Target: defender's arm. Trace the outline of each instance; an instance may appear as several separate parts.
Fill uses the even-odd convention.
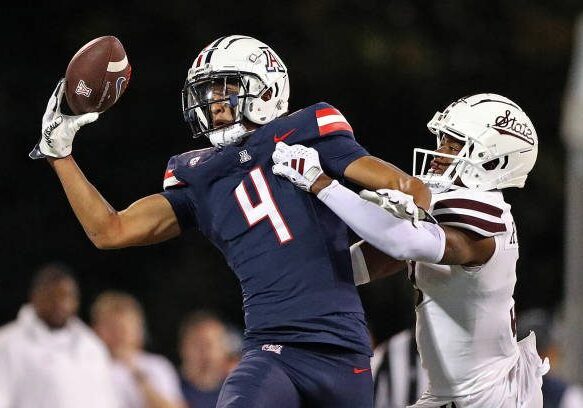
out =
[[[482,237],[472,232],[444,226],[446,241],[443,257],[439,263],[449,265],[460,265],[471,266],[482,265],[488,261],[495,251],[495,240],[491,237]],[[353,245],[351,249],[352,266],[355,277],[355,284],[360,285],[398,273],[406,268],[406,261],[395,259],[366,242],[362,242],[359,246]]]
[[[496,246],[494,237],[485,237],[471,231],[420,221],[417,227],[410,220],[396,217],[391,213],[372,203],[361,198],[355,193],[336,182],[319,191],[318,198],[323,202],[362,238],[381,251],[395,259],[408,260],[455,265],[471,266],[485,264],[493,254]]]
[[[150,195],[135,202],[126,209],[118,212],[105,200],[99,192],[86,178],[71,155],[60,159],[48,158],[49,163],[58,175],[72,209],[83,227],[90,240],[100,249],[111,249],[152,244],[167,240],[180,234],[180,228],[175,214],[169,202],[160,194]]]

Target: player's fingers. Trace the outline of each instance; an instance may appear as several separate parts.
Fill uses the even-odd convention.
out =
[[[274,174],[282,176],[287,178],[292,181],[296,181],[299,177],[299,173],[290,167],[282,164],[278,164],[273,167],[278,166],[277,169],[274,170]]]
[[[406,207],[406,209],[407,213],[412,214],[417,214],[417,207],[414,203],[410,201],[411,202],[407,202]]]
[[[418,227],[419,223],[419,211],[418,213],[417,208],[415,208],[415,211],[413,213],[413,217],[412,222],[415,227]]]
[[[79,128],[89,123],[91,123],[97,120],[99,116],[99,113],[95,112],[90,112],[92,113],[87,113],[80,116],[75,120],[76,124]]]
[[[55,105],[54,104],[52,96],[48,103],[44,114],[43,115],[42,122],[44,128],[45,124],[51,121],[54,115],[53,109],[51,108]]]
[[[381,197],[375,192],[367,190],[361,190],[359,194],[362,199],[369,201],[377,205],[381,206],[382,204],[382,197]]]
[[[62,100],[65,90],[65,79],[61,78],[57,85],[56,90],[55,88],[56,101],[56,105],[54,109],[54,110],[57,114],[60,113],[60,108]]]
[[[381,195],[389,196],[396,190],[388,189],[377,189],[376,192]]]
[[[276,164],[272,166],[272,171],[275,175],[284,176],[285,171],[287,168],[288,167],[280,163],[276,163]]]
[[[44,115],[43,116],[43,121],[46,122],[50,121],[54,115],[55,111],[56,111],[58,98],[58,94],[62,86],[63,79],[60,79],[52,93],[47,103]]]
[[[285,152],[286,151],[291,147],[284,142],[278,142],[275,147],[275,151]]]
[[[399,204],[400,202],[398,198],[393,196],[389,196],[387,197],[389,202],[393,204]]]
[[[272,160],[277,164],[288,160],[288,156],[289,156],[286,152],[279,150],[275,150],[272,154]]]

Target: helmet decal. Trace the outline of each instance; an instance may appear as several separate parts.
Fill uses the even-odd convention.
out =
[[[506,134],[511,136],[516,137],[530,144],[530,145],[534,145],[535,141],[533,137],[533,131],[526,122],[521,123],[517,121],[517,118],[511,116],[510,110],[506,110],[504,115],[497,116],[492,127],[497,130],[502,134]]]
[[[282,63],[278,59],[271,50],[267,47],[261,47],[265,55],[266,63],[265,67],[267,72],[286,72],[286,70]]]

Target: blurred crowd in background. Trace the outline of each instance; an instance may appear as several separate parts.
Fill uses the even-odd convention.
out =
[[[81,407],[94,408],[214,408],[223,382],[241,358],[242,333],[211,311],[196,310],[183,317],[178,329],[177,360],[176,365],[165,356],[148,351],[149,335],[146,316],[139,299],[127,292],[108,290],[100,293],[90,306],[90,319],[86,325],[78,316],[81,295],[78,282],[73,271],[64,263],[51,263],[42,266],[36,273],[30,285],[28,302],[21,306],[16,319],[0,328],[0,408],[50,407],[67,408]],[[375,388],[375,408],[395,408],[414,403],[427,388],[428,379],[416,349],[413,321],[409,327],[381,341],[376,339],[371,328],[371,340],[375,350],[371,362]],[[566,381],[556,374],[563,358],[557,346],[562,330],[549,311],[542,309],[530,309],[518,316],[518,340],[526,337],[531,330],[537,332],[539,354],[549,358],[554,369],[544,377],[543,394],[546,408],[577,408],[583,406],[583,387]]]
[[[197,310],[185,316],[179,328],[177,349],[179,358],[177,367],[164,356],[147,351],[148,335],[146,316],[138,299],[129,293],[111,290],[100,293],[91,306],[88,326],[77,316],[80,302],[80,287],[71,269],[66,264],[52,263],[39,268],[30,287],[29,301],[21,307],[16,320],[0,328],[0,408],[43,407],[68,408],[78,407],[177,408],[202,408],[215,406],[223,381],[238,362],[241,354],[241,333],[228,325],[211,311]]]
[[[99,127],[88,126],[76,143],[76,157],[113,205],[123,207],[142,195],[159,192],[167,159],[176,153],[204,146],[205,140],[192,141],[181,118],[180,93],[191,60],[208,41],[229,33],[251,34],[271,45],[286,62],[290,73],[292,111],[324,99],[341,109],[352,125],[359,142],[372,153],[408,170],[413,146],[432,147],[434,142],[424,125],[454,97],[481,92],[498,92],[518,102],[533,120],[540,138],[539,158],[524,194],[507,196],[520,229],[521,248],[515,297],[518,323],[522,336],[535,329],[539,340],[539,353],[551,357],[552,372],[545,377],[545,407],[583,407],[580,386],[561,380],[561,365],[568,359],[582,360],[583,355],[567,356],[558,346],[565,331],[561,317],[565,295],[564,228],[567,172],[564,165],[568,149],[560,139],[561,110],[574,49],[574,24],[581,10],[580,0],[492,2],[439,1],[305,1],[281,4],[226,1],[220,4],[183,2],[166,3],[161,13],[159,2],[116,2],[97,9],[77,3],[68,5],[37,5],[33,14],[26,4],[12,5],[0,17],[7,39],[4,54],[9,61],[0,72],[0,125],[7,150],[2,165],[3,217],[2,266],[0,281],[0,341],[7,341],[0,349],[0,406],[15,391],[24,398],[49,398],[50,393],[35,395],[19,382],[20,375],[68,395],[72,406],[101,407],[115,400],[129,407],[213,407],[221,384],[239,357],[243,329],[240,288],[216,249],[195,234],[154,247],[100,253],[86,239],[46,163],[28,161],[27,153],[37,140],[46,100],[74,52],[91,38],[114,34],[124,43],[134,70],[129,88],[117,105],[99,119]],[[425,379],[413,348],[414,317],[411,286],[400,275],[359,287],[368,318],[375,351],[373,362],[378,407],[402,406],[422,393]],[[55,259],[65,260],[66,264],[38,266]],[[42,356],[47,346],[56,351],[54,356]],[[89,392],[85,382],[97,378]],[[410,372],[405,380],[394,373]]]

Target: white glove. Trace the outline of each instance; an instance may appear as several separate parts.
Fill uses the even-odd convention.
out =
[[[277,142],[272,158],[275,164],[272,168],[273,173],[286,178],[299,188],[309,192],[311,187],[318,177],[323,173],[319,159],[318,152],[314,149],[298,144],[290,146],[283,142]]]
[[[83,126],[98,119],[99,113],[88,113],[81,115],[73,116],[65,115],[61,113],[60,107],[65,89],[65,80],[63,77],[58,83],[48,102],[47,107],[42,119],[41,139],[29,154],[29,158],[36,159],[43,158],[47,156],[58,158],[66,157],[71,154],[73,140],[77,131]]]
[[[413,197],[398,190],[386,189],[380,189],[375,191],[363,190],[360,193],[360,197],[377,205],[388,211],[396,217],[404,219],[410,220],[415,227],[419,225],[419,220],[424,220],[428,216],[423,209],[419,208],[415,203]]]

